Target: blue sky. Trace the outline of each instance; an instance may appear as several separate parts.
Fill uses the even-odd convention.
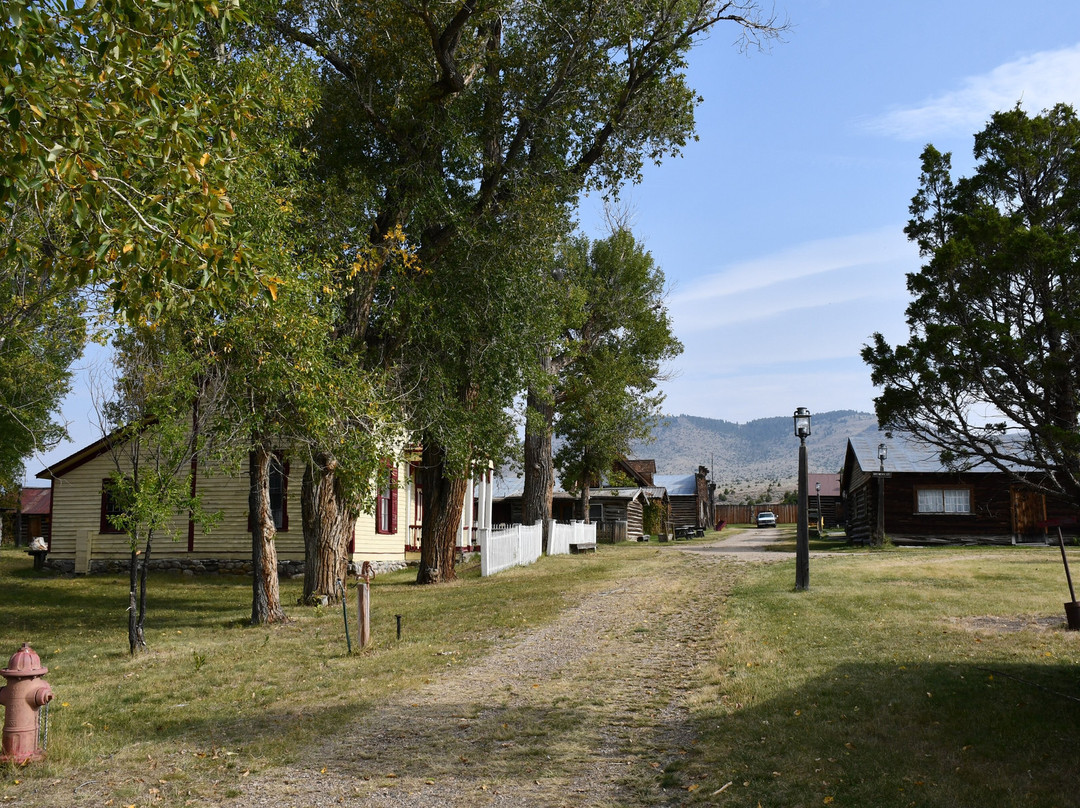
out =
[[[1031,113],[1061,102],[1080,104],[1080,4],[1073,0],[912,0],[903,3],[868,0],[778,0],[775,9],[793,27],[766,53],[737,51],[733,27],[719,28],[690,55],[690,82],[705,99],[697,114],[699,140],[658,167],[648,167],[643,183],[622,193],[636,233],[663,268],[672,287],[668,305],[686,352],[670,367],[675,377],[665,383],[666,411],[739,421],[789,414],[799,405],[818,412],[840,409],[871,411],[875,393],[858,350],[878,330],[894,343],[905,340],[906,273],[919,269],[919,256],[903,235],[908,205],[917,187],[920,153],[927,142],[954,154],[954,168],[970,171],[972,138],[993,112],[1020,103]],[[29,476],[100,436],[83,373],[109,361],[95,350],[79,365],[80,377],[63,410],[73,441],[28,462]],[[581,211],[582,226],[593,238],[602,236],[600,203],[588,200]]]
[[[698,140],[679,157],[649,170],[642,184],[626,193],[638,237],[643,239],[673,286],[668,305],[686,352],[672,365],[677,377],[666,383],[666,411],[739,421],[789,414],[799,405],[817,412],[839,409],[871,410],[875,393],[858,350],[878,330],[894,343],[907,339],[905,273],[919,269],[919,255],[902,233],[917,186],[921,153],[927,142],[954,154],[954,168],[969,174],[973,138],[994,111],[1020,103],[1031,114],[1060,102],[1080,104],[1080,3],[1052,0],[1023,3],[976,0],[877,2],[863,0],[779,0],[775,8],[793,27],[768,53],[740,53],[730,46],[735,32],[721,27],[691,55],[691,80],[705,100],[698,112]],[[583,227],[599,236],[597,203],[582,211]]]

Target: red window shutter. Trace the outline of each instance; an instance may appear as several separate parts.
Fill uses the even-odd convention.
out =
[[[397,469],[393,467],[390,471],[391,490],[390,493],[390,522],[387,532],[392,534],[397,533],[398,495],[399,493],[397,483]]]

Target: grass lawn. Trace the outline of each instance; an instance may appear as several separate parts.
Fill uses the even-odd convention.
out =
[[[702,777],[701,801],[721,805],[804,806],[1078,806],[1080,797],[1080,633],[1064,631],[1063,603],[1068,594],[1058,550],[974,547],[862,551],[811,561],[811,591],[793,592],[793,564],[761,565],[744,577],[729,600],[730,615],[717,634],[715,659],[694,699],[701,741],[684,774],[685,782]],[[1080,558],[1073,550],[1070,562],[1080,568]]]
[[[695,681],[685,683],[699,742],[676,764],[657,774],[676,802],[739,806],[1080,806],[1080,633],[1063,631],[1066,587],[1057,549],[969,547],[848,552],[811,561],[811,591],[793,592],[793,562],[742,566],[713,633],[686,651],[700,656]],[[300,594],[300,581],[282,581],[283,600],[293,621],[278,627],[249,627],[250,579],[151,575],[146,654],[131,659],[126,652],[126,576],[63,578],[34,572],[26,554],[6,547],[0,554],[3,661],[27,640],[41,656],[57,699],[50,706],[48,760],[32,766],[0,768],[0,800],[33,802],[34,784],[46,778],[115,783],[116,805],[196,805],[221,782],[292,760],[297,750],[349,722],[390,693],[460,672],[501,638],[549,621],[569,604],[631,576],[693,575],[694,564],[672,564],[670,550],[644,545],[601,546],[597,555],[552,558],[481,581],[476,564],[465,568],[458,583],[416,588],[411,570],[377,577],[372,587],[374,648],[348,656],[340,609],[290,606]],[[355,632],[355,596],[350,592],[349,621]],[[401,614],[403,638],[395,637],[395,615]],[[1080,553],[1069,551],[1075,570],[1080,572]]]
[[[35,780],[84,772],[85,780],[115,779],[119,804],[129,805],[157,779],[172,793],[194,793],[223,776],[288,762],[298,749],[335,730],[391,691],[414,687],[435,676],[453,676],[500,637],[551,620],[561,608],[628,571],[646,548],[546,559],[543,563],[481,580],[478,561],[459,569],[459,581],[439,587],[415,587],[415,569],[376,577],[372,584],[372,648],[348,656],[341,607],[311,608],[297,606],[302,581],[282,581],[282,601],[292,621],[280,626],[250,627],[251,578],[150,574],[146,631],[149,652],[130,658],[126,636],[127,575],[98,575],[74,578],[33,571],[26,553],[6,547],[0,553],[0,614],[0,654],[3,664],[26,641],[40,655],[56,698],[49,707],[49,747],[45,763],[21,768],[0,767],[0,800],[33,794]],[[355,646],[356,592],[350,589],[348,615]],[[396,639],[396,614],[402,617],[402,640]],[[141,782],[123,785],[135,772]]]

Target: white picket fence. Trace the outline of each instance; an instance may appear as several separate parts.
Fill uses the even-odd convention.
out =
[[[533,563],[542,555],[542,523],[538,522],[530,526],[516,525],[500,530],[477,529],[481,559],[481,576],[486,577],[514,566],[521,566]]]
[[[548,555],[570,554],[570,544],[596,543],[596,523],[587,524],[582,521],[577,521],[567,524],[563,524],[552,521],[549,526]]]

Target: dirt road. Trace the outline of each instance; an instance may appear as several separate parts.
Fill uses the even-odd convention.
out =
[[[685,552],[708,558],[724,557],[743,562],[774,562],[788,560],[794,558],[794,552],[782,552],[768,549],[770,545],[780,540],[783,534],[780,528],[754,528],[737,533],[718,541],[705,545],[691,546],[680,548]]]
[[[233,808],[252,806],[375,806],[417,808],[447,806],[623,806],[681,804],[698,786],[680,780],[680,761],[692,752],[695,736],[686,701],[695,679],[695,669],[715,651],[711,638],[730,588],[741,568],[731,558],[756,559],[771,531],[762,530],[709,547],[663,547],[647,573],[623,580],[564,611],[556,622],[512,639],[483,660],[413,692],[391,694],[380,708],[304,755],[295,765],[256,773],[239,783],[239,794],[216,804]]]

